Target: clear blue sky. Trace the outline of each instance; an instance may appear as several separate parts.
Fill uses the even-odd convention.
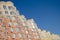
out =
[[[28,19],[33,18],[37,24],[39,28],[43,30],[43,29],[51,32],[52,33],[59,34],[60,36],[60,1],[58,0],[10,0],[11,1],[13,2],[16,7],[20,12],[20,14],[26,15],[24,16]],[[5,1],[9,1],[9,0],[5,0]]]

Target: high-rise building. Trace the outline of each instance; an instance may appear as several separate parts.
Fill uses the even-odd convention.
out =
[[[36,23],[35,23],[33,19],[26,19],[24,15],[20,15],[19,11],[17,10],[13,3],[9,1],[7,2],[1,1],[0,4],[0,40],[60,40],[60,36],[55,34],[50,34],[52,33],[45,31],[47,30],[42,30],[38,28]]]
[[[19,11],[17,10],[13,3],[9,1],[7,2],[5,2],[1,1],[0,4],[0,40],[40,40],[39,31],[38,33],[38,28],[33,19],[27,20],[24,15],[20,15]]]

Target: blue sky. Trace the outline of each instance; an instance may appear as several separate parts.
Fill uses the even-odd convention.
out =
[[[60,0],[11,0],[10,1],[11,1],[13,2],[16,7],[20,12],[20,14],[26,15],[24,16],[28,19],[29,19],[33,18],[37,24],[39,28],[43,30],[43,29],[51,32],[52,33],[59,34],[60,36]],[[7,0],[4,1],[9,1]]]

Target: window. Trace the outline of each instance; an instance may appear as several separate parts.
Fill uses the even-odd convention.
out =
[[[14,15],[12,18],[12,20],[15,20],[16,19]]]
[[[3,14],[1,17],[2,18],[4,18]]]
[[[4,32],[4,36],[6,36],[6,32]]]
[[[10,19],[10,16],[7,16],[7,19]]]
[[[13,10],[13,7],[12,6],[8,6],[9,11],[10,10]]]
[[[5,14],[8,14],[8,11],[5,11]]]
[[[10,40],[11,37],[10,36],[6,36],[9,38],[6,40]]]
[[[10,28],[12,25],[12,23],[10,22],[8,24]]]
[[[34,36],[35,39],[38,39],[40,37],[38,36]]]
[[[13,33],[12,38],[15,38],[16,36],[16,34],[14,34]]]
[[[30,34],[29,36],[28,34],[28,38],[31,38]]]
[[[38,34],[35,30],[35,34],[38,35]]]
[[[24,27],[28,27],[27,26],[25,22],[24,19],[20,19],[20,20],[23,24]]]
[[[19,32],[18,37],[22,37],[22,36]]]
[[[6,25],[4,23],[2,26],[2,29],[6,29]]]
[[[23,33],[23,38],[27,38],[28,37],[24,34]]]
[[[26,34],[28,34],[28,31],[26,31]]]
[[[39,38],[39,36],[36,36],[36,38]]]
[[[35,28],[34,24],[32,22],[32,28]]]
[[[35,26],[31,26],[34,28],[35,28]]]
[[[16,22],[14,22],[14,26],[18,26],[18,23]]]
[[[1,14],[2,14],[1,10],[0,13]]]
[[[23,23],[23,26],[26,27],[26,25],[27,24]]]
[[[10,15],[13,15],[15,13],[12,11],[11,10]]]
[[[12,33],[14,30],[14,28],[11,27],[10,30]]]
[[[3,8],[6,9],[6,5],[3,5]]]
[[[16,28],[16,31],[20,31],[20,28]]]
[[[6,32],[8,32],[8,29],[6,29]]]
[[[24,21],[21,17],[20,21],[23,23],[24,23]]]

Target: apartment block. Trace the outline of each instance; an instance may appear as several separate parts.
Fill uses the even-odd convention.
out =
[[[27,20],[24,15],[20,15],[19,11],[17,10],[13,3],[9,1],[7,2],[1,1],[0,4],[0,40],[40,40],[40,38],[37,25],[36,24],[33,19]]]
[[[39,30],[39,32],[41,40],[60,40],[60,36],[59,35],[50,33],[49,31],[37,29]]]
[[[24,15],[20,15],[20,13],[16,8],[12,2],[8,1],[7,2],[1,1],[0,4],[0,40],[60,40],[60,36],[56,34],[53,34],[48,31],[39,29],[37,26],[37,25],[34,20],[35,19],[26,19]]]

